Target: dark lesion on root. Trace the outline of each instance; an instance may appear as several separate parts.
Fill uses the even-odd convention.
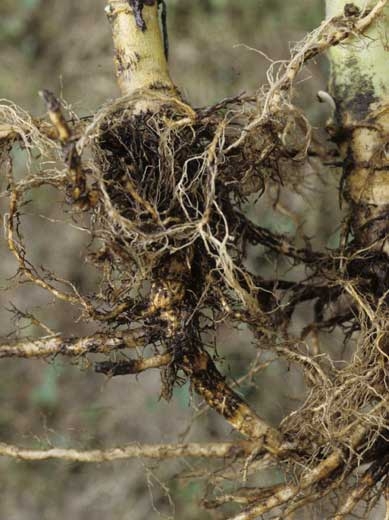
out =
[[[94,365],[94,369],[96,373],[101,373],[110,376],[127,375],[131,374],[135,374],[139,372],[137,360],[131,360],[127,361],[119,361],[115,362],[111,361],[106,361],[96,362]]]
[[[344,16],[347,17],[355,17],[360,16],[361,12],[360,8],[353,3],[347,3],[344,7]]]
[[[45,103],[48,111],[53,112],[59,112],[61,108],[61,105],[59,100],[54,94],[54,93],[47,89],[42,89],[39,93],[41,97]]]
[[[164,51],[166,59],[168,59],[169,49],[168,37],[167,24],[167,11],[166,4],[165,0],[127,0],[130,6],[133,10],[134,15],[137,27],[144,32],[147,30],[147,26],[143,17],[142,11],[144,6],[153,6],[157,2],[158,6],[161,6],[161,22],[163,38],[164,47]]]
[[[242,401],[228,386],[224,378],[220,373],[210,355],[203,348],[193,346],[182,349],[184,350],[181,361],[181,368],[190,379],[197,393],[203,397],[209,405],[227,419],[233,418],[236,414]]]
[[[126,70],[134,69],[140,61],[140,55],[135,52],[131,54],[131,60],[126,56],[124,59],[123,54],[123,50],[116,49],[115,52],[115,57],[114,57],[116,64],[117,76],[121,76]]]
[[[158,355],[152,358],[143,358],[127,360],[111,361],[106,361],[96,362],[94,365],[95,372],[104,374],[110,377],[125,375],[131,375],[138,374],[152,368],[159,368],[169,363],[170,357],[169,355]]]
[[[137,27],[143,31],[146,31],[147,27],[142,13],[144,5],[145,6],[154,6],[157,0],[128,0],[128,2],[133,11]]]

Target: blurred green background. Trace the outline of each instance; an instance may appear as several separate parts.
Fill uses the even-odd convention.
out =
[[[118,378],[108,381],[88,368],[86,361],[73,363],[58,358],[55,362],[1,360],[0,388],[2,403],[0,409],[0,440],[33,447],[70,446],[78,448],[109,447],[134,441],[149,442],[175,441],[185,432],[194,411],[187,385],[177,389],[170,404],[159,400],[159,374],[148,373],[137,378]],[[254,50],[259,49],[274,60],[286,60],[290,54],[290,48],[321,21],[324,13],[324,2],[317,0],[195,0],[167,0],[172,76],[193,106],[202,106],[243,91],[252,92],[265,83],[268,61]],[[114,80],[110,28],[105,18],[103,0],[0,0],[0,97],[10,100],[37,115],[44,111],[37,91],[46,87],[61,95],[79,115],[91,114],[105,101],[119,94]],[[158,518],[205,519],[214,517],[198,510],[198,502],[204,489],[194,475],[204,462],[185,461],[164,463],[162,467],[146,462],[132,461],[90,466],[60,462],[26,463],[2,458],[0,462],[0,520],[107,520],[142,520]],[[87,270],[82,260],[86,237],[81,231],[41,216],[63,219],[63,211],[57,207],[58,195],[46,190],[36,195],[26,211],[24,231],[29,257],[70,279],[82,290],[93,290],[94,275]],[[25,312],[33,307],[35,314],[45,319],[53,330],[68,335],[89,332],[77,323],[77,316],[64,305],[53,304],[39,289],[25,287],[14,290],[11,284],[16,265],[2,241],[0,285],[7,290],[1,296],[0,322],[3,339],[17,330],[19,334],[37,336],[42,332],[26,319],[16,322],[9,311],[11,304]],[[275,212],[271,205],[248,209],[262,224],[279,231],[296,231],[299,226],[307,233],[318,236],[318,245],[324,246],[334,240],[337,199],[334,180],[328,179],[328,185],[315,195],[315,204],[307,203],[306,198],[286,195],[283,204],[301,217],[299,222]],[[282,364],[273,364],[259,375],[254,386],[239,389],[262,415],[274,423],[296,406],[295,398],[300,397],[301,383],[298,375]],[[225,359],[222,370],[235,378],[241,377],[257,353],[245,328],[237,330],[222,326],[218,334],[219,352]],[[313,125],[322,125],[327,114],[316,101],[316,91],[326,87],[327,66],[324,60],[309,65],[301,74],[296,101],[307,113]],[[232,433],[225,423],[211,411],[197,419],[184,439],[201,441],[226,439]],[[255,252],[250,259],[251,267],[270,273],[276,269],[273,259]],[[22,155],[16,151],[15,159],[20,175],[26,173]],[[174,477],[184,470],[193,476],[180,479]],[[305,309],[301,321],[309,319],[310,309]],[[166,497],[170,491],[173,503]]]

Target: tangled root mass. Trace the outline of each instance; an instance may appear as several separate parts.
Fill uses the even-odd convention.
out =
[[[304,375],[307,389],[305,402],[281,422],[279,431],[290,450],[285,476],[289,487],[300,478],[301,488],[291,493],[285,507],[301,506],[337,488],[351,489],[362,457],[369,461],[380,453],[388,424],[386,400],[387,388],[387,275],[378,278],[375,259],[386,274],[381,252],[359,252],[352,240],[336,250],[322,252],[296,247],[292,240],[263,228],[248,218],[243,209],[249,197],[259,200],[269,185],[294,191],[301,189],[308,161],[318,154],[311,139],[311,129],[304,115],[287,101],[269,109],[265,98],[260,101],[243,96],[223,101],[215,106],[194,110],[180,100],[145,91],[103,107],[90,122],[73,119],[61,140],[59,130],[42,119],[37,121],[11,104],[2,104],[0,132],[1,163],[8,180],[4,194],[11,201],[5,228],[9,248],[17,259],[20,283],[28,281],[47,290],[55,297],[81,308],[83,321],[95,324],[98,335],[113,331],[137,331],[143,346],[151,345],[157,355],[168,356],[161,365],[162,394],[169,399],[173,386],[189,378],[205,400],[232,422],[242,402],[225,385],[208,352],[209,339],[218,322],[246,323],[260,346],[299,368]],[[101,286],[92,294],[80,294],[72,284],[68,293],[57,288],[61,280],[52,273],[42,272],[30,265],[19,225],[23,204],[32,190],[49,184],[67,197],[73,220],[85,221],[92,238],[87,258],[101,271]],[[247,249],[260,244],[278,258],[285,258],[302,267],[299,280],[265,279],[247,269]],[[355,341],[355,349],[348,364],[338,366],[327,354],[311,350],[306,337],[335,329],[342,331],[345,343]],[[304,474],[336,450],[341,453],[330,485],[315,479],[305,493]],[[44,161],[24,179],[15,179],[10,150],[17,143],[27,151],[28,161],[38,151]],[[308,302],[314,307],[314,320],[297,337],[288,330],[297,306]],[[111,374],[135,373],[134,364],[108,360],[95,366],[98,371]],[[55,156],[65,163],[65,171],[53,168],[46,160]],[[259,491],[252,501],[263,505],[265,513],[268,494]],[[358,428],[363,430],[357,442],[351,433]],[[325,151],[325,160],[334,155],[334,147]],[[224,390],[228,395],[228,406],[222,405]],[[255,463],[245,470],[255,475]]]

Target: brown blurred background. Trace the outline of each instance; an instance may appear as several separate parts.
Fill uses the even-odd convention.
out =
[[[137,378],[118,378],[107,381],[83,363],[57,359],[53,362],[2,360],[1,367],[0,441],[35,447],[57,446],[82,448],[114,446],[131,442],[172,442],[179,438],[202,441],[224,439],[232,432],[212,411],[202,415],[186,433],[195,406],[187,385],[176,390],[170,403],[159,400],[160,381],[157,373],[148,373]],[[321,22],[325,8],[321,0],[194,0],[167,0],[172,75],[190,102],[198,107],[244,91],[251,92],[266,82],[267,60],[254,50],[259,49],[275,61],[288,59],[291,46]],[[104,0],[0,0],[0,97],[10,100],[37,115],[45,111],[37,93],[40,88],[48,88],[61,95],[79,115],[90,115],[105,101],[119,94],[114,80],[110,28],[104,16]],[[206,519],[212,517],[197,508],[204,489],[201,481],[194,477],[204,462],[183,461],[159,465],[132,461],[92,466],[60,462],[26,463],[2,458],[0,462],[0,520],[85,520]],[[35,194],[26,209],[23,223],[29,258],[71,280],[82,291],[93,290],[95,275],[86,268],[82,260],[88,236],[71,226],[57,194],[46,190]],[[12,279],[16,266],[2,241],[0,245],[1,260],[0,283],[2,289],[0,311],[1,337],[38,336],[43,332],[26,319],[14,321],[13,305],[24,312],[32,310],[54,330],[68,335],[87,332],[71,309],[54,303],[40,290],[27,287],[12,289]],[[316,245],[323,247],[336,241],[336,180],[329,179],[315,192],[314,205],[303,197],[286,197],[285,204],[300,216],[300,225],[286,214],[276,213],[270,206],[248,207],[253,217],[274,230],[317,236]],[[301,387],[298,375],[282,364],[273,364],[256,378],[256,386],[243,386],[239,390],[269,421],[276,422],[297,405]],[[218,353],[225,359],[222,370],[234,378],[241,377],[257,353],[246,330],[219,329]],[[326,87],[327,64],[323,60],[310,65],[302,74],[295,101],[306,111],[313,125],[322,125],[327,115],[325,109],[316,102],[316,91]],[[276,268],[272,258],[255,251],[249,259],[252,268],[269,275]],[[15,150],[14,158],[20,177],[26,173],[23,153]],[[301,313],[301,322],[309,320],[310,308]],[[193,477],[179,479],[175,476],[183,471]],[[5,214],[7,206],[2,201],[0,208]]]

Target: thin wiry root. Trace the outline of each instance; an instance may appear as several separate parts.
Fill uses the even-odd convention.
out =
[[[252,448],[251,442],[239,441],[241,442],[215,443],[203,444],[197,443],[149,445],[145,444],[130,444],[132,445],[106,450],[89,450],[83,451],[72,449],[53,448],[44,450],[25,449],[4,443],[0,443],[0,456],[5,456],[27,461],[41,461],[51,459],[67,460],[73,462],[98,463],[135,458],[147,458],[159,460],[182,457],[211,458],[234,458],[246,456]]]

